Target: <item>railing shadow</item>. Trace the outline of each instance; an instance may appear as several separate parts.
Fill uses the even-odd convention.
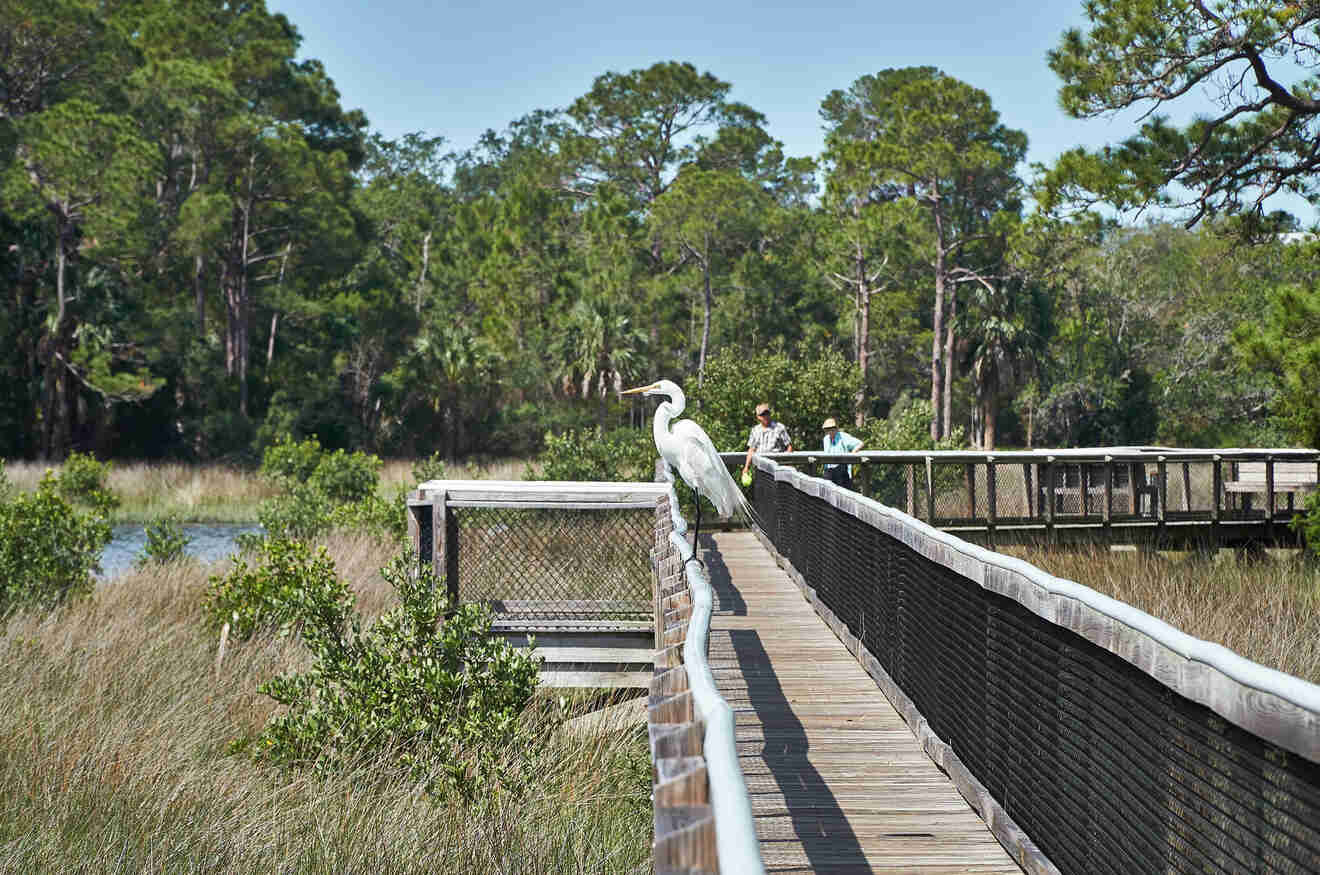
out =
[[[740,592],[732,583],[730,569],[716,546],[714,536],[709,534],[701,537],[700,551],[714,595],[713,614],[720,615],[747,616],[747,605]]]
[[[710,663],[721,693],[739,717],[737,735],[740,762],[752,802],[764,859],[769,872],[788,865],[799,844],[813,871],[864,873],[872,871],[859,841],[833,792],[809,759],[810,743],[805,727],[796,716],[773,669],[758,632],[751,630],[713,630],[710,637]],[[746,614],[745,603],[730,579],[729,570],[717,548],[703,540],[704,558],[717,598],[733,600],[741,609],[733,613]]]

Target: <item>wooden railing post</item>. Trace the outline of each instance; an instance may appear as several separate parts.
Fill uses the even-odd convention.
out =
[[[1275,464],[1273,455],[1267,455],[1265,462],[1266,500],[1266,536],[1271,542],[1274,538],[1274,521],[1276,505],[1275,494]]]
[[[1044,485],[1045,512],[1047,543],[1053,546],[1056,542],[1056,535],[1054,527],[1055,500],[1055,482],[1054,465],[1055,457],[1051,455],[1047,459],[1044,469],[1044,476],[1040,479]]]
[[[987,542],[992,549],[995,545],[995,528],[997,512],[997,496],[996,467],[993,455],[987,455],[986,460],[987,481],[986,485],[987,507]]]
[[[1110,531],[1112,518],[1114,467],[1112,456],[1106,454],[1105,459],[1103,525],[1107,533]]]
[[[1166,457],[1162,455],[1157,455],[1156,495],[1158,525],[1157,526],[1159,542],[1164,542],[1167,508],[1167,476]]]
[[[1183,486],[1183,511],[1191,512],[1190,466],[1188,462],[1182,462]]]
[[[925,458],[927,502],[927,509],[926,520],[929,524],[934,525],[935,513],[935,485],[933,469],[934,465],[933,457],[928,455]]]
[[[1212,497],[1211,520],[1211,541],[1216,549],[1219,545],[1220,534],[1219,530],[1221,513],[1220,505],[1223,487],[1221,464],[1222,456],[1215,454],[1212,458]]]
[[[964,467],[964,474],[969,501],[968,515],[971,519],[976,517],[976,499],[975,468],[975,464],[966,464]]]

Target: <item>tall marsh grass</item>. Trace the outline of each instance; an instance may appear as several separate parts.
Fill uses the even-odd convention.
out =
[[[260,502],[280,495],[280,488],[254,471],[218,465],[116,461],[111,468],[106,484],[122,501],[111,517],[113,523],[146,523],[169,517],[197,523],[249,523],[257,521]],[[449,466],[446,476],[452,479],[520,479],[529,462],[519,459],[473,460]],[[399,487],[416,486],[412,473],[415,460],[388,460],[382,467],[379,490],[382,497],[392,497]],[[4,465],[8,478],[16,488],[33,491],[48,468],[58,470],[60,466],[34,462],[12,461]]]
[[[1218,559],[1102,550],[1059,551],[1022,549],[1011,551],[1030,563],[1057,576],[1077,582],[1136,607],[1193,636],[1221,644],[1252,661],[1320,684],[1320,564],[1299,557],[1235,561],[1229,551],[1220,551]]]
[[[208,574],[223,569],[180,563],[140,571],[100,585],[92,597],[47,615],[17,613],[0,628],[0,782],[0,872],[193,872],[650,872],[649,760],[643,729],[620,725],[579,732],[561,731],[563,711],[552,698],[530,714],[545,742],[537,751],[505,750],[501,754],[529,781],[523,794],[495,794],[473,805],[437,800],[383,757],[336,775],[281,771],[231,752],[231,742],[256,736],[275,706],[254,689],[276,673],[307,662],[298,642],[269,637],[231,646],[216,671],[217,639],[204,630],[200,605]],[[328,545],[341,575],[350,581],[364,615],[379,614],[394,595],[377,573],[391,549],[366,539],[331,538]]]

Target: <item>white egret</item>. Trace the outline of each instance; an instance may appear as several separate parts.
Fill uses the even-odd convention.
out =
[[[754,524],[753,509],[733,479],[710,438],[698,424],[689,419],[671,423],[685,409],[685,397],[680,387],[672,381],[661,380],[646,386],[626,390],[621,394],[667,395],[670,399],[659,404],[653,422],[653,436],[658,452],[696,493],[709,499],[722,517],[729,517],[736,511]],[[696,551],[700,525],[701,505],[698,499],[693,542],[694,557]]]

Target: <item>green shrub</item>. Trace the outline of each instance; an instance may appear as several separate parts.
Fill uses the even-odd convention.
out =
[[[1295,531],[1300,532],[1307,550],[1313,557],[1320,559],[1320,492],[1314,492],[1306,498],[1303,512],[1296,515],[1291,524]]]
[[[620,428],[605,433],[598,429],[583,431],[569,430],[558,436],[551,434],[545,435],[545,447],[534,466],[530,466],[524,477],[529,480],[538,479],[576,481],[650,481],[654,479],[654,466],[657,455],[650,430]]]
[[[335,503],[345,503],[362,500],[374,495],[377,488],[382,462],[378,457],[357,451],[350,454],[341,449],[322,456],[307,482],[309,486]]]
[[[289,709],[270,720],[256,744],[256,755],[281,763],[333,770],[360,755],[383,750],[393,751],[399,762],[425,773],[434,790],[453,790],[470,799],[494,780],[507,780],[509,776],[494,773],[497,749],[514,741],[520,716],[536,687],[538,665],[534,657],[489,634],[490,613],[478,604],[461,605],[448,616],[443,584],[428,572],[416,573],[414,560],[403,556],[381,572],[399,595],[400,604],[363,631],[343,613],[323,612],[306,616],[302,637],[316,659],[310,671],[273,678],[259,689]]]
[[[835,350],[824,350],[809,357],[795,358],[782,351],[748,356],[734,349],[725,349],[707,361],[704,384],[698,390],[694,380],[686,386],[689,402],[685,415],[694,418],[711,437],[717,449],[727,452],[746,452],[748,433],[755,421],[753,410],[762,400],[770,404],[773,417],[787,426],[795,450],[818,450],[821,446],[820,424],[828,417],[845,420],[850,417],[861,380],[859,367]]]
[[[415,483],[422,483],[431,480],[446,479],[447,473],[447,467],[438,451],[427,458],[416,463],[411,470],[412,477]]]
[[[286,436],[265,450],[261,472],[284,488],[284,494],[263,502],[257,513],[263,533],[240,536],[238,545],[245,550],[255,549],[264,538],[311,539],[336,528],[368,531],[372,534],[392,538],[406,531],[406,506],[401,493],[390,500],[379,498],[377,493],[382,462],[378,457],[360,452],[324,451],[314,436],[297,443]]]
[[[309,621],[322,630],[346,623],[352,611],[353,599],[346,584],[337,576],[333,563],[323,547],[315,551],[304,542],[283,537],[270,537],[255,546],[254,565],[248,566],[247,557],[238,557],[235,565],[225,576],[211,576],[204,598],[204,611],[209,625],[217,629],[226,622],[231,623],[231,634],[239,638],[248,638],[260,631],[274,631],[283,635],[300,629]]]
[[[323,452],[318,440],[313,436],[298,443],[286,435],[264,450],[260,472],[273,480],[287,484],[290,488],[295,485],[307,483],[311,478],[322,458]]]
[[[60,495],[71,503],[82,505],[107,514],[120,504],[119,500],[105,485],[112,464],[99,462],[91,455],[73,452],[64,462],[54,482]]]
[[[361,500],[335,507],[327,515],[327,528],[366,533],[382,540],[401,540],[407,537],[407,487],[400,487],[390,499],[373,494]]]
[[[95,502],[88,511],[80,511],[62,495],[61,483],[48,472],[33,493],[16,493],[0,503],[0,616],[22,605],[52,606],[71,596],[90,592],[94,584],[93,575],[99,568],[99,556],[112,535],[108,519]]]
[[[7,476],[4,460],[0,458],[0,502],[7,501],[13,491],[13,487]]]
[[[300,485],[285,494],[263,501],[258,510],[258,519],[262,532],[238,536],[237,541],[241,549],[250,550],[266,539],[275,538],[306,540],[325,534],[331,527],[331,516],[333,508],[320,493],[305,485]]]
[[[168,516],[149,523],[145,526],[146,544],[143,554],[137,558],[137,566],[144,567],[154,564],[159,565],[180,561],[186,558],[186,549],[191,539],[184,532],[181,520],[176,516]]]
[[[958,450],[966,447],[965,432],[961,426],[955,427],[951,435],[937,442],[931,439],[929,433],[932,411],[931,403],[923,398],[905,402],[901,400],[891,410],[888,418],[872,420],[856,435],[864,441],[864,450],[889,451],[934,450]],[[879,465],[873,468],[870,493],[877,501],[897,507],[905,507],[907,490],[906,473],[901,465]],[[935,473],[935,486],[938,492],[960,488],[962,474],[961,466],[937,466]],[[919,476],[924,484],[924,469]]]

